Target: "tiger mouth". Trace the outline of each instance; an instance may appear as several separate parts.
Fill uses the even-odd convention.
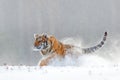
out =
[[[45,43],[41,43],[39,46],[35,46],[36,49],[42,50],[47,48],[48,46],[47,42],[43,42]]]

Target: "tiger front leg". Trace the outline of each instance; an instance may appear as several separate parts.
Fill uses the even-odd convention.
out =
[[[39,66],[47,66],[52,58],[55,57],[56,54],[54,53],[50,55],[46,58],[41,60],[41,63],[40,61]]]
[[[49,63],[48,62],[45,58],[45,60],[41,60],[41,63],[40,61],[39,66],[45,66]]]

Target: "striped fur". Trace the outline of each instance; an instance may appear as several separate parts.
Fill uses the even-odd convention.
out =
[[[40,50],[40,52],[43,56],[43,58],[45,55],[45,58],[42,59],[39,64],[41,66],[43,66],[48,65],[48,64],[50,60],[51,59],[57,55],[60,56],[64,57],[67,53],[66,52],[66,51],[75,47],[77,46],[66,44],[64,44],[60,42],[53,36],[46,35],[42,34],[44,35],[37,35],[39,34],[33,36],[35,37],[34,47]],[[82,53],[86,54],[89,53],[93,52],[97,50],[103,46],[106,40],[107,35],[107,31],[106,33],[105,31],[103,39],[98,45],[88,48],[82,48]]]
[[[103,39],[98,45],[88,48],[86,48],[82,49],[83,53],[89,53],[93,52],[97,50],[103,46],[106,40],[107,35],[107,31],[106,33],[105,31]]]

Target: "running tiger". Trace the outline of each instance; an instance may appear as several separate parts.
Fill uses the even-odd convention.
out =
[[[43,60],[42,58],[39,64],[39,66],[44,66],[48,65],[49,62],[53,57],[58,56],[63,57],[67,54],[69,54],[65,51],[67,51],[76,47],[77,47],[77,46],[66,44],[64,44],[59,41],[53,36],[45,35],[46,34],[38,35],[40,34],[35,34],[34,36],[35,40],[34,44],[34,48],[39,50],[43,57]],[[105,41],[106,41],[107,33],[106,31],[104,34],[103,40],[97,45],[89,48],[82,48],[82,54],[84,54],[91,53],[95,51],[103,46]]]

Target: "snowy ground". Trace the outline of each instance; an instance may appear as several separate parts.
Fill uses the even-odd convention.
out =
[[[45,67],[33,66],[4,66],[0,66],[0,80],[120,80],[120,64],[116,63],[113,63],[102,58],[96,55],[84,55],[82,56],[81,56],[77,59],[72,59],[68,56],[65,57],[65,59],[58,61],[60,60],[54,59],[54,60],[50,65]]]
[[[57,60],[52,63],[48,66],[44,67],[34,66],[0,66],[0,80],[120,80],[120,65],[118,64],[114,64],[111,62],[105,60],[95,55],[86,55],[79,57],[79,59],[71,59],[68,57],[67,57],[63,60],[59,62]]]
[[[107,66],[103,65],[99,66],[79,67],[72,66],[60,67],[56,67],[50,66],[39,68],[41,67],[35,66],[0,66],[0,80],[120,80],[120,65],[115,64],[113,65],[109,65]]]

